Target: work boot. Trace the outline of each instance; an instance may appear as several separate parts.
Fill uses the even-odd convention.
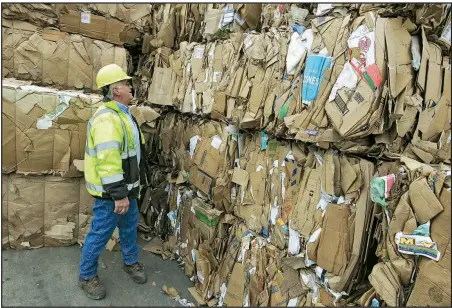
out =
[[[103,299],[106,295],[106,290],[104,286],[97,275],[95,277],[88,280],[83,280],[83,279],[79,277],[79,281],[78,283],[79,287],[81,287],[89,299],[98,300]]]
[[[143,284],[147,281],[146,275],[144,271],[144,267],[140,262],[136,262],[136,263],[129,265],[124,264],[123,268],[125,272],[129,274],[134,282],[138,284]]]

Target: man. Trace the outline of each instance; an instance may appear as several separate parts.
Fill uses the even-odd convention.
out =
[[[117,226],[119,228],[120,244],[124,263],[123,268],[131,277],[134,282],[141,284],[146,282],[146,277],[143,265],[138,262],[137,228],[139,217],[137,201],[140,187],[140,179],[144,181],[144,160],[142,154],[144,138],[135,119],[131,114],[128,106],[133,98],[131,87],[128,83],[130,78],[117,64],[111,64],[102,68],[98,73],[96,79],[97,86],[102,89],[104,96],[104,103],[96,112],[88,123],[87,138],[84,165],[84,171],[87,191],[95,197],[93,209],[93,218],[90,231],[86,237],[82,252],[80,267],[79,285],[90,299],[101,299],[105,297],[106,291],[97,274],[98,258]]]

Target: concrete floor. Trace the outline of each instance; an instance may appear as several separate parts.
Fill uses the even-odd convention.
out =
[[[178,302],[174,301],[161,291],[163,285],[176,288],[181,296],[196,305],[196,301],[190,296],[187,288],[192,287],[193,284],[178,265],[176,261],[164,261],[161,257],[140,249],[140,261],[144,264],[148,279],[147,283],[143,285],[136,285],[121,268],[122,264],[122,257],[121,252],[112,252],[105,250],[100,254],[98,275],[105,285],[107,290],[107,295],[105,299],[97,301],[88,299],[82,290],[77,286],[78,274],[78,264],[80,260],[81,250],[77,244],[71,247],[53,248],[44,248],[29,250],[2,250],[2,306],[127,306],[131,307],[148,306],[181,306]],[[140,240],[140,247],[145,242]],[[101,266],[102,262],[106,267],[105,269]]]

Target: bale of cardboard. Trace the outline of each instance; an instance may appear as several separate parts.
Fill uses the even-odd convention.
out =
[[[373,167],[372,163],[336,155],[330,151],[318,156],[324,155],[323,165],[315,161],[315,152],[308,154],[308,150],[297,144],[288,142],[279,144],[276,139],[267,140],[269,145],[263,143],[264,138],[257,134],[247,137],[241,136],[232,127],[225,127],[222,134],[213,135],[209,133],[212,123],[199,127],[195,122],[193,126],[185,125],[179,134],[163,134],[166,130],[162,126],[162,138],[168,141],[169,152],[177,151],[175,165],[188,169],[189,177],[187,181],[214,205],[211,211],[219,211],[246,222],[245,227],[255,234],[280,234],[272,242],[280,249],[286,249],[289,222],[294,238],[289,241],[299,247],[299,237],[303,236],[307,240],[313,233],[322,234],[320,229],[316,232],[321,220],[316,223],[314,217],[321,217],[322,209],[315,209],[321,199],[321,174],[332,187],[335,176],[344,182],[343,187],[338,187],[337,194],[347,194],[349,203],[358,202],[362,203],[360,213],[343,212],[350,223],[354,233],[345,232],[347,243],[356,241],[355,247],[350,243],[336,249],[343,249],[344,260],[319,260],[320,264],[329,269],[337,268],[335,275],[346,274],[336,283],[342,288],[347,289],[358,270],[360,258],[363,258],[361,249],[367,239],[365,230],[372,210],[369,193],[365,193],[364,187],[369,187]],[[212,225],[213,229],[207,231],[205,223],[198,222],[195,217],[192,227],[198,232],[201,239],[212,245],[216,233],[226,235],[225,229],[228,224]],[[327,193],[322,197],[332,203],[331,208],[337,207],[344,210],[348,207],[335,205],[339,202],[337,197],[329,197]],[[186,145],[181,144],[189,156],[185,157],[176,141],[173,148],[174,136],[178,140],[187,140]],[[303,192],[304,187],[316,187],[308,182],[314,180],[319,182],[316,191],[307,190]],[[241,154],[235,161],[231,159],[222,161],[222,157],[236,156],[240,150]],[[197,203],[206,208],[205,202],[197,201],[191,206],[196,214]],[[352,224],[358,217],[362,224]],[[327,211],[329,202],[325,201],[324,210]],[[181,122],[175,125],[168,122],[172,128],[179,126]],[[230,169],[222,176],[221,169]],[[334,186],[328,194],[335,195]],[[307,203],[312,196],[318,199]],[[361,195],[356,194],[357,189],[362,189]],[[185,167],[187,159],[191,167]],[[313,168],[304,165],[308,161]],[[360,234],[355,240],[353,234]],[[332,242],[327,237],[325,243]],[[320,253],[321,257],[330,254]],[[201,132],[198,136],[195,131]]]
[[[450,273],[442,258],[450,249],[448,228],[436,235],[447,214],[441,201],[450,191],[450,63],[446,36],[450,22],[450,5],[364,5],[332,4],[282,6],[267,4],[262,6],[262,32],[247,29],[242,6],[209,7],[205,14],[204,42],[183,41],[173,51],[156,48],[149,55],[142,89],[148,88],[144,101],[160,106],[166,113],[157,124],[149,158],[178,188],[173,192],[183,197],[177,207],[178,219],[173,233],[178,239],[177,254],[187,273],[197,283],[189,290],[200,304],[236,306],[276,305],[280,306],[385,305],[450,305]],[[193,204],[201,204],[219,213],[219,222],[209,230],[199,221]],[[443,272],[445,280],[432,285],[430,278]],[[243,22],[244,27],[235,27],[235,22]],[[231,12],[236,19],[230,23]]]
[[[375,164],[368,160],[291,141],[278,140],[258,133],[241,133],[230,126],[225,127],[226,133],[214,135],[210,131],[220,123],[201,123],[183,115],[170,113],[157,125],[162,147],[151,148],[157,152],[164,152],[160,157],[173,159],[160,160],[158,155],[150,154],[168,170],[179,169],[179,176],[173,175],[173,183],[181,183],[174,192],[188,200],[177,204],[176,230],[189,230],[175,233],[179,239],[178,254],[182,257],[187,275],[197,280],[196,289],[191,291],[200,303],[212,300],[237,306],[272,302],[287,305],[289,301],[319,304],[343,303],[359,289],[367,279],[367,274],[373,287],[375,300],[390,305],[406,305],[408,298],[398,298],[405,293],[403,288],[421,283],[411,279],[414,272],[414,264],[407,261],[414,258],[409,248],[397,248],[396,242],[403,236],[416,240],[415,228],[435,221],[444,210],[444,206],[430,189],[426,176],[432,178],[436,192],[450,193],[450,167],[446,165],[426,165],[404,156],[393,162],[380,162]],[[441,255],[441,249],[447,250],[449,236],[437,237],[424,244],[433,246],[429,253],[434,259]],[[449,292],[437,285],[433,293],[447,301]],[[274,260],[255,261],[268,248],[274,256]],[[370,262],[372,251],[383,261],[389,259],[392,265],[379,262],[374,265]],[[394,288],[391,294],[382,282],[392,276]],[[213,257],[189,253],[193,250],[212,250]],[[291,271],[300,271],[301,281],[288,281]],[[290,285],[297,282],[304,286],[298,292],[291,289]],[[425,302],[425,298],[418,299],[413,290],[410,301]],[[255,278],[247,277],[250,272],[256,276],[262,266],[264,272]],[[382,277],[382,265],[389,274]],[[417,201],[406,204],[405,197]],[[383,184],[377,185],[380,178],[385,178]],[[381,200],[387,200],[385,206],[380,205]],[[241,233],[235,234],[234,228],[239,228]],[[425,259],[426,252],[417,256]],[[265,284],[265,275],[271,275]],[[410,207],[412,214],[405,216]],[[230,170],[223,175],[222,169]],[[226,159],[231,154],[235,159]],[[229,238],[234,233],[235,240]],[[285,269],[276,270],[283,265]]]
[[[31,248],[68,246],[76,243],[83,232],[80,226],[85,227],[86,219],[91,213],[84,208],[91,208],[94,199],[86,191],[83,178],[63,178],[59,176],[29,176],[18,174],[2,175],[2,248],[26,249]]]
[[[32,81],[40,85],[50,85],[64,89],[87,89],[98,90],[95,81],[95,77],[100,68],[109,63],[115,63],[127,71],[127,51],[123,48],[104,41],[96,40],[77,34],[71,34],[50,28],[40,28],[24,21],[12,20],[3,20],[2,25],[2,42],[3,46],[2,61],[2,77]]]
[[[16,172],[26,174],[58,174],[68,176],[84,176],[77,170],[77,160],[83,160],[85,149],[87,122],[101,103],[102,96],[91,94],[87,94],[77,91],[62,91],[52,88],[34,86],[28,82],[10,79],[4,79],[2,85],[2,173]]]
[[[94,201],[93,197],[87,192],[83,178],[65,178],[58,176],[46,175],[25,175],[17,174],[2,175],[2,249],[29,249],[45,247],[58,247],[69,246],[77,243],[83,247],[86,236],[90,229],[90,224],[92,220],[92,205]],[[117,228],[106,246],[109,251],[119,251],[119,234]]]
[[[82,177],[83,160],[85,151],[87,122],[102,103],[102,97],[94,94],[85,94],[79,91],[63,91],[52,88],[42,87],[32,85],[28,82],[11,79],[3,79],[2,89],[2,173],[43,174],[57,174],[67,177]],[[152,124],[160,115],[151,108],[143,106],[132,106],[131,110],[144,132],[147,127],[152,128]]]
[[[135,43],[137,39],[139,40],[143,34],[146,26],[149,27],[151,8],[149,4],[92,4],[86,3],[72,4],[68,3],[44,4],[8,3],[10,4],[2,4],[2,17],[9,20],[26,21],[40,27],[53,27],[65,32],[84,35],[91,38],[108,42],[119,45]]]
[[[165,53],[169,59],[163,62],[154,61],[153,76],[143,79],[148,88],[147,99],[151,104],[174,107],[183,113],[205,115],[213,119],[225,120],[247,130],[261,130],[279,137],[310,143],[319,143],[323,147],[361,154],[390,156],[402,154],[428,162],[449,161],[450,157],[446,146],[450,130],[448,118],[450,90],[450,59],[440,46],[441,39],[434,40],[434,31],[448,32],[450,8],[443,6],[431,6],[429,10],[436,13],[430,23],[424,20],[430,15],[419,7],[412,10],[418,20],[412,20],[408,17],[388,17],[379,10],[362,10],[362,14],[355,18],[357,8],[332,6],[321,10],[317,17],[297,24],[300,28],[272,27],[262,32],[232,32],[227,40],[213,40],[206,43],[182,42],[177,50]],[[404,51],[396,56],[395,48]],[[163,52],[156,50],[155,59]],[[342,14],[327,15],[336,11]]]

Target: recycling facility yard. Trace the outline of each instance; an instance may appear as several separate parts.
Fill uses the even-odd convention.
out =
[[[315,306],[451,306],[451,64],[451,4],[393,3],[388,4],[264,3],[196,3],[72,4],[2,3],[2,301],[4,305],[78,306],[82,305],[121,306],[273,306],[292,307]],[[107,287],[107,298],[96,303],[86,298],[76,284],[80,254],[92,220],[92,199],[85,187],[83,163],[88,121],[103,101],[95,80],[99,68],[114,62],[133,77],[134,99],[130,108],[146,139],[146,185],[141,188],[139,225],[140,257],[148,274],[148,283],[137,287],[120,268],[121,258],[118,230],[113,234],[100,258],[99,275]]]

